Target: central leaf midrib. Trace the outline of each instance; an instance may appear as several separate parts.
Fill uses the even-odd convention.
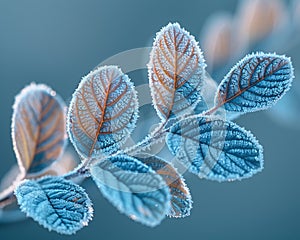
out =
[[[90,150],[89,154],[89,158],[91,156],[94,150],[95,145],[98,140],[98,137],[100,134],[101,129],[104,122],[104,117],[106,112],[107,106],[108,97],[110,93],[111,85],[113,78],[110,78],[109,82],[108,80],[108,84],[107,91],[105,93],[104,105],[102,111],[101,109],[99,110],[103,113],[102,114],[99,120],[99,124],[97,129],[95,138]],[[96,100],[98,103],[97,99]]]

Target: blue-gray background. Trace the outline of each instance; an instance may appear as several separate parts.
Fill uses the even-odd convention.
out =
[[[119,52],[134,48],[148,46],[159,29],[170,21],[177,21],[198,38],[206,18],[212,13],[218,10],[235,11],[237,0],[182,1],[160,0],[143,1],[139,0],[42,0],[26,0],[22,1],[8,0],[0,0],[0,104],[1,114],[0,159],[1,163],[0,176],[4,174],[15,161],[10,136],[10,121],[14,96],[26,85],[33,81],[46,83],[54,88],[65,100],[69,101],[72,94],[81,78],[103,60]],[[194,206],[191,216],[185,219],[167,219],[159,226],[152,229],[133,222],[113,208],[89,182],[85,183],[95,206],[95,216],[90,225],[73,236],[62,236],[52,232],[50,233],[31,220],[17,223],[0,225],[0,239],[133,239],[295,239],[300,239],[300,190],[299,131],[273,121],[266,113],[260,112],[242,117],[238,122],[254,133],[265,148],[265,168],[263,172],[250,179],[239,182],[227,183],[219,183],[200,180],[190,175],[186,176],[193,196]],[[137,85],[147,81],[144,74],[133,74],[132,78]],[[288,55],[295,56],[300,52],[292,51]]]

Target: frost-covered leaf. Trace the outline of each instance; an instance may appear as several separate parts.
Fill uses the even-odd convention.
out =
[[[70,106],[68,117],[68,130],[71,141],[81,156],[86,157],[96,157],[100,154],[107,153],[111,153],[117,150],[128,137],[134,128],[137,120],[138,105],[136,92],[132,83],[127,75],[123,74],[121,70],[115,66],[103,66],[89,73],[81,82],[74,94]]]
[[[14,106],[14,111],[12,119],[12,135],[14,148],[18,161],[21,173],[25,175],[26,173],[30,174],[42,172],[56,160],[57,160],[64,150],[66,134],[65,125],[65,105],[59,96],[55,92],[45,85],[41,85],[31,84],[31,85],[23,89],[16,99]]]
[[[165,180],[170,189],[171,195],[171,209],[167,216],[174,217],[184,217],[189,216],[192,206],[192,202],[191,195],[188,188],[185,183],[183,178],[172,165],[172,164],[165,161],[155,156],[150,155],[146,154],[148,155],[139,156],[138,159],[145,164],[151,168]]]
[[[197,175],[201,178],[205,178],[220,181],[240,179],[250,177],[257,172],[262,170],[263,164],[263,151],[261,146],[252,134],[232,122],[216,118],[200,117],[190,117],[179,122],[170,128],[167,138],[167,144],[171,152],[193,173]]]
[[[154,226],[158,225],[170,210],[170,192],[163,179],[149,167],[136,159],[125,155],[118,155],[109,158],[91,167],[91,173],[93,178],[103,195],[121,212],[125,214],[133,220],[149,226]]]
[[[175,115],[180,115],[191,112],[201,98],[199,91],[201,88],[203,81],[205,65],[203,57],[198,45],[193,36],[180,27],[178,23],[172,24],[170,23],[158,33],[154,42],[152,50],[150,54],[150,61],[148,65],[148,69],[149,79],[154,106],[160,118],[164,121]]]
[[[85,226],[87,226],[93,215],[93,210],[91,201],[83,188],[71,182],[59,177],[51,177],[47,176],[37,180],[25,180],[19,185],[15,191],[16,196],[21,209],[24,212],[38,222],[44,227],[62,234],[73,234]]]
[[[225,77],[219,86],[215,101],[215,107],[218,108],[223,106],[227,111],[240,112],[251,112],[265,109],[273,105],[289,90],[293,77],[293,68],[290,59],[284,56],[280,56],[275,54],[258,53],[249,55],[244,58],[235,66],[231,70]]]

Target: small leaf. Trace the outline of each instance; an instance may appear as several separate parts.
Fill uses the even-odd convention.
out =
[[[171,209],[167,216],[174,217],[184,217],[189,216],[192,206],[192,202],[190,193],[188,188],[185,183],[183,178],[176,170],[171,164],[155,156],[147,155],[143,155],[145,156],[138,157],[139,160],[151,168],[164,179],[167,185],[169,186],[171,194]]]
[[[107,153],[111,153],[117,151],[121,145],[127,139],[134,128],[137,120],[138,105],[136,92],[133,85],[127,75],[123,74],[120,69],[114,66],[104,66],[93,71],[83,78],[78,88],[73,95],[68,115],[68,130],[71,141],[81,156],[86,157],[96,157],[100,154]]]
[[[22,174],[29,174],[40,173],[50,166],[55,160],[57,160],[64,150],[66,134],[65,125],[65,105],[59,96],[55,92],[45,85],[40,85],[32,84],[24,89],[16,98],[12,120],[12,136],[14,148],[18,161],[21,173]]]
[[[91,172],[92,176],[98,187],[102,193],[120,212],[125,214],[133,220],[149,226],[154,226],[158,225],[170,210],[170,192],[163,179],[149,167],[136,159],[125,155],[118,155],[109,158],[91,167]]]
[[[203,82],[205,65],[203,57],[198,45],[193,36],[180,27],[178,23],[172,24],[170,23],[158,33],[154,42],[152,50],[150,54],[150,61],[148,65],[148,71],[152,97],[155,108],[160,118],[165,121],[172,117],[190,112],[200,100],[201,98],[199,91],[201,88]]]
[[[15,192],[17,199],[22,211],[46,228],[62,234],[73,234],[83,227],[88,225],[88,222],[92,219],[93,211],[92,204],[84,189],[77,185],[60,177],[52,177],[48,176],[37,180],[25,180],[18,186]]]
[[[254,174],[262,170],[263,164],[263,151],[261,146],[252,134],[230,121],[225,121],[221,119],[204,117],[191,117],[183,120],[171,127],[167,137],[167,144],[170,150],[188,169],[188,170],[202,178],[221,181],[240,179],[250,177]]]
[[[286,57],[273,54],[256,53],[247,56],[243,59],[235,66],[232,69],[225,77],[219,86],[215,101],[216,108],[224,106],[227,111],[240,112],[252,112],[268,108],[272,106],[289,90],[293,77],[293,68],[290,59]]]

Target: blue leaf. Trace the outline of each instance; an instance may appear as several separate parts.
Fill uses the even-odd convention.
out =
[[[25,180],[19,185],[15,191],[15,194],[22,211],[46,228],[62,234],[73,234],[83,227],[88,225],[88,222],[92,219],[93,211],[92,204],[88,196],[85,192],[83,188],[71,182],[59,177],[52,177],[48,176],[37,180]]]
[[[133,220],[149,226],[154,226],[158,225],[170,210],[170,192],[163,179],[149,167],[136,159],[125,155],[118,155],[109,158],[91,167],[91,173],[93,178],[103,195],[121,212],[127,215]]]
[[[170,151],[185,165],[188,170],[202,178],[221,181],[240,179],[250,177],[254,174],[262,170],[263,164],[263,151],[261,146],[252,134],[232,122],[216,118],[200,117],[190,117],[179,122],[170,128],[166,141]]]
[[[189,114],[194,108],[197,103],[201,100],[201,96],[199,92],[203,83],[204,74],[206,65],[205,65],[203,56],[195,39],[177,23],[172,24],[170,23],[158,33],[154,42],[152,50],[150,54],[150,61],[148,65],[148,71],[152,98],[153,100],[154,106],[160,118],[165,121],[172,117],[185,114]]]
[[[50,88],[44,85],[31,84],[31,85],[23,89],[21,93],[16,98],[12,120],[12,135],[14,148],[22,174],[37,174],[43,171],[59,158],[64,149],[66,136],[65,121],[65,105],[59,96]]]
[[[192,206],[192,201],[190,193],[188,187],[187,187],[183,178],[172,165],[172,164],[165,161],[155,156],[144,154],[146,155],[139,156],[138,159],[145,164],[151,168],[164,179],[167,185],[169,186],[171,194],[171,209],[167,216],[174,217],[184,217],[189,216]]]
[[[243,59],[235,66],[231,70],[225,77],[219,86],[215,101],[215,108],[224,107],[227,111],[240,112],[252,112],[268,108],[272,106],[289,90],[293,77],[294,77],[292,64],[290,59],[284,56],[280,56],[275,54],[256,53],[247,56]]]
[[[128,76],[122,73],[120,69],[114,66],[104,66],[93,71],[83,78],[78,88],[73,95],[68,115],[68,130],[71,141],[80,155],[84,157],[96,157],[100,154],[107,153],[111,153],[117,151],[122,144],[127,139],[134,128],[137,120],[138,113],[138,105],[136,92],[133,85]]]

